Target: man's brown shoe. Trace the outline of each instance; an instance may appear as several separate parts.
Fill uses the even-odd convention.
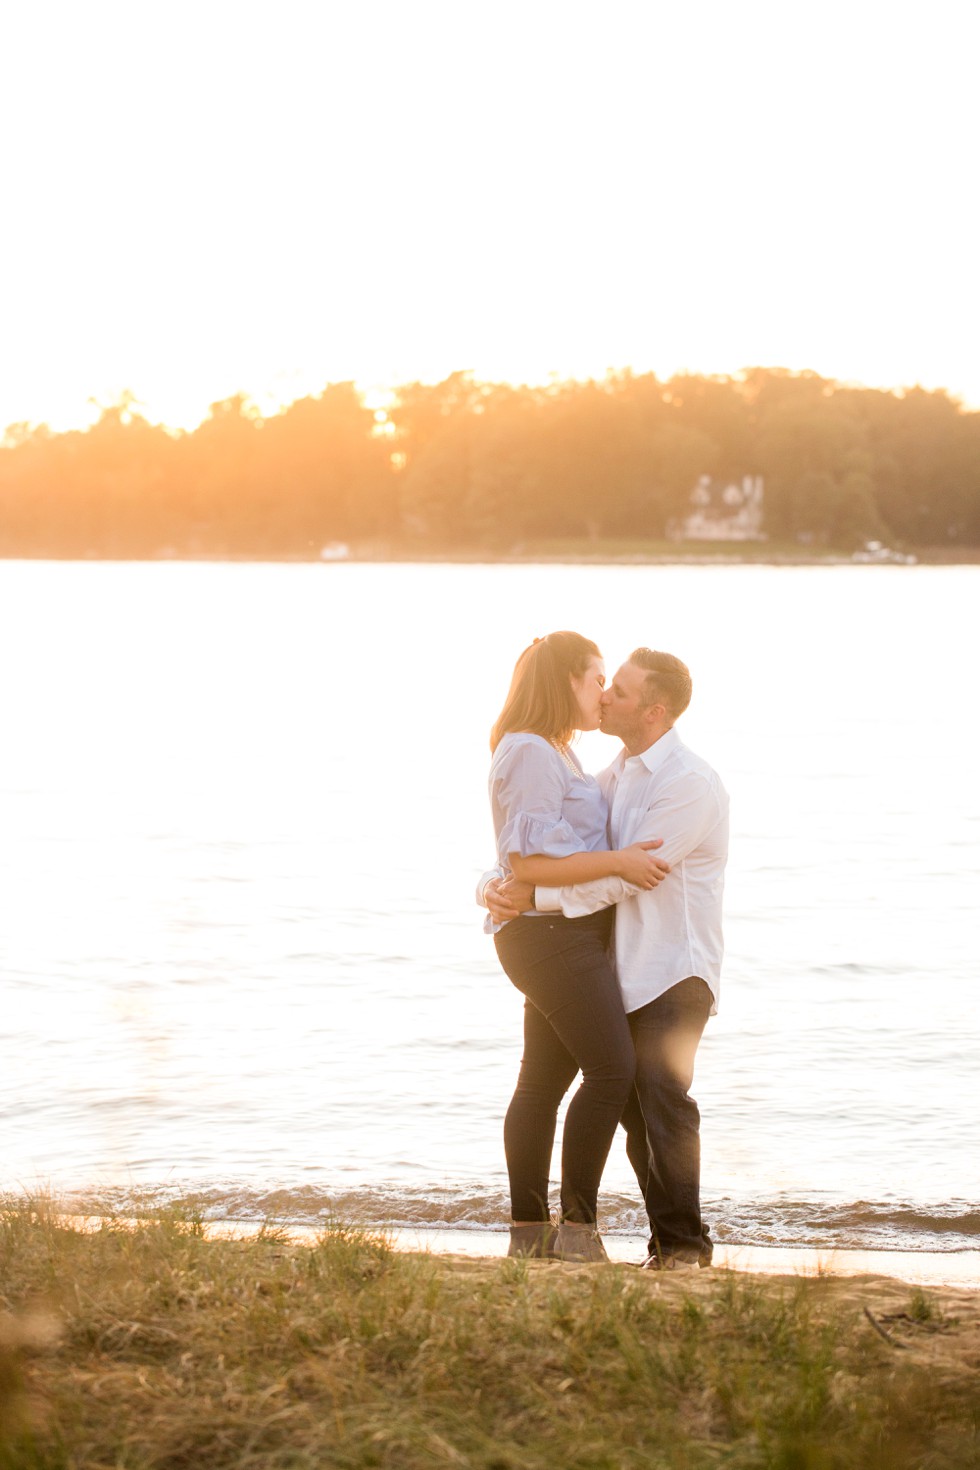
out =
[[[686,1273],[698,1271],[701,1267],[698,1258],[689,1259],[683,1256],[669,1253],[665,1255],[650,1254],[641,1265],[641,1269],[656,1271]]]

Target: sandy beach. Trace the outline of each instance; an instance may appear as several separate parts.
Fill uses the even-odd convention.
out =
[[[816,1277],[825,1276],[847,1278],[870,1275],[891,1278],[913,1285],[935,1287],[948,1286],[969,1291],[980,1291],[980,1251],[951,1252],[907,1251],[827,1250],[790,1246],[750,1246],[716,1243],[713,1266],[718,1269],[768,1276]],[[397,1249],[423,1251],[469,1259],[477,1257],[498,1258],[506,1255],[508,1240],[507,1232],[401,1229],[391,1233]],[[647,1254],[644,1236],[606,1236],[603,1240],[612,1263],[638,1265]]]
[[[820,1278],[880,1277],[919,1287],[949,1287],[968,1292],[980,1291],[980,1251],[926,1251],[826,1249],[787,1245],[755,1246],[715,1242],[713,1269],[767,1277]],[[471,1262],[480,1260],[495,1261],[506,1257],[509,1238],[507,1230],[468,1230],[413,1227],[381,1230],[395,1250]],[[603,1239],[611,1264],[639,1266],[646,1254],[646,1237],[606,1234]],[[263,1227],[247,1221],[220,1220],[207,1222],[203,1227],[207,1236],[214,1239],[255,1238]],[[293,1243],[313,1245],[321,1234],[315,1227],[291,1226],[282,1233]],[[98,1228],[98,1218],[87,1219],[86,1228]]]
[[[749,1276],[850,1281],[854,1278],[874,1277],[917,1288],[951,1288],[965,1293],[980,1292],[980,1250],[962,1251],[826,1249],[789,1245],[760,1246],[715,1242],[713,1269],[697,1275],[684,1272],[681,1281],[708,1280],[723,1270]],[[388,1229],[370,1226],[369,1233],[378,1232],[397,1253],[435,1256],[440,1262],[491,1263],[506,1258],[510,1234],[505,1230],[475,1230],[404,1227]],[[206,1239],[217,1241],[252,1241],[270,1232],[269,1222],[260,1223],[250,1220],[219,1219],[202,1222],[199,1228]],[[610,1262],[615,1265],[639,1266],[647,1254],[644,1236],[605,1234],[603,1240]],[[149,1222],[139,1219],[65,1213],[59,1215],[67,1227],[93,1233],[114,1225],[137,1231]],[[277,1239],[312,1248],[322,1237],[322,1227],[272,1224]],[[561,1265],[563,1269],[571,1269],[566,1263],[544,1262],[544,1267]]]

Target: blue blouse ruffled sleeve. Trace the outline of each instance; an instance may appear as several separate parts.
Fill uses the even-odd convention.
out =
[[[527,813],[519,813],[507,823],[501,831],[498,841],[500,854],[504,856],[516,852],[522,856],[541,855],[552,857],[563,857],[581,851],[581,841],[567,822],[562,819],[552,822],[535,817]]]
[[[497,838],[498,855],[505,864],[508,853],[517,852],[524,856],[537,855],[564,857],[583,850],[583,841],[561,813],[567,782],[559,756],[542,741],[525,741],[511,745],[497,756],[491,774],[491,801]]]

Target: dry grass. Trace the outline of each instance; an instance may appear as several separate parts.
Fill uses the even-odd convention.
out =
[[[571,1267],[538,1262],[472,1261],[395,1253],[383,1236],[340,1228],[326,1232],[314,1248],[291,1244],[271,1229],[251,1240],[208,1240],[198,1223],[170,1215],[129,1229],[109,1221],[92,1234],[70,1228],[49,1209],[35,1204],[0,1215],[0,1466],[6,1470],[189,1470],[463,1466],[481,1470],[681,1470],[720,1466],[736,1470],[965,1470],[980,1464],[980,1298],[965,1291],[926,1295],[880,1278],[775,1280],[722,1271],[664,1281],[621,1266]]]

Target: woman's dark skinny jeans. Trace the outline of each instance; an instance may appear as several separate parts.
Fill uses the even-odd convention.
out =
[[[612,910],[572,920],[560,915],[520,917],[507,923],[495,936],[497,954],[508,977],[525,996],[525,1046],[517,1086],[505,1119],[504,1140],[514,1221],[548,1221],[548,1181],[559,1105],[579,1069],[583,1080],[567,1110],[563,1131],[561,1201],[563,1218],[578,1223],[595,1223],[599,1182],[613,1138],[633,1086],[635,1053],[621,995],[607,952]]]

